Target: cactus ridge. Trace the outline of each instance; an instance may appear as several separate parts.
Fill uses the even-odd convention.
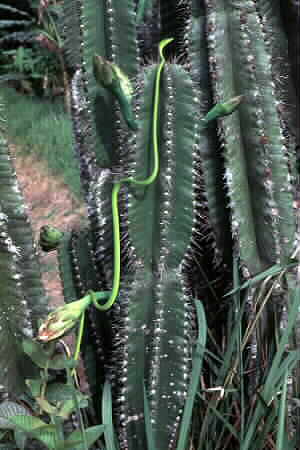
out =
[[[70,245],[72,233],[70,232],[64,232],[63,237],[59,245],[58,250],[58,254],[59,272],[62,283],[63,291],[65,302],[71,302],[77,299],[77,294],[75,284],[73,278],[72,253],[71,255],[71,245]]]
[[[222,265],[223,261],[229,260],[231,247],[229,238],[230,234],[230,227],[227,206],[226,192],[223,179],[224,169],[224,162],[220,150],[220,145],[217,138],[217,129],[214,122],[207,127],[199,127],[198,147],[199,157],[196,169],[197,201],[199,205],[199,213],[202,217],[199,221],[200,229],[209,243],[206,248],[214,247],[214,263],[216,267]],[[195,86],[195,98],[198,96],[200,120],[205,116],[213,104],[213,94],[209,71],[208,56],[206,41],[206,20],[204,2],[193,2],[190,21],[187,26],[185,39],[188,45],[188,61],[189,71]],[[203,219],[204,217],[209,217],[209,221]],[[197,243],[197,235],[194,239]],[[204,243],[202,240],[202,248]]]
[[[214,87],[216,100],[239,93],[245,93],[247,102],[241,105],[239,113],[222,119],[222,136],[225,153],[226,179],[229,190],[230,203],[232,212],[232,224],[233,234],[239,237],[239,246],[242,261],[247,261],[250,272],[255,272],[258,267],[262,267],[290,254],[293,244],[293,220],[290,207],[292,200],[290,180],[283,142],[282,130],[276,109],[276,103],[272,89],[271,69],[267,52],[254,2],[249,2],[245,5],[239,2],[232,2],[225,6],[223,2],[206,1],[208,21],[207,25],[211,38],[209,42],[210,60],[210,68],[215,80]],[[237,63],[241,69],[237,75],[233,73],[228,62],[231,57],[233,68]],[[243,205],[249,205],[248,211],[240,212]],[[225,35],[222,40],[218,38],[219,33],[225,30]],[[230,48],[231,39],[235,42],[234,53]],[[286,189],[282,192],[276,187],[285,185]],[[235,153],[242,152],[237,160]],[[273,233],[268,233],[271,226]],[[245,196],[242,204],[242,195]],[[267,126],[268,132],[263,128]],[[262,202],[256,200],[261,198]]]
[[[81,65],[81,46],[82,38],[81,33],[80,10],[80,0],[65,0],[63,3],[64,21],[63,25],[64,45],[64,54],[69,66],[74,67]]]
[[[84,331],[83,340],[81,348],[85,370],[93,400],[95,409],[99,414],[99,406],[96,400],[102,394],[102,386],[105,380],[105,372],[108,366],[110,336],[108,332],[108,325],[93,307],[89,307],[85,318],[86,326]],[[92,235],[88,229],[77,231],[73,230],[70,235],[70,253],[72,264],[73,278],[76,291],[78,297],[83,297],[89,289],[98,290],[103,290],[104,286],[103,280],[100,278],[93,250]]]
[[[20,339],[25,336],[32,337],[33,333],[31,311],[24,295],[24,279],[20,269],[20,256],[12,239],[8,232],[8,217],[0,207],[0,267],[2,279],[6,282],[1,284],[1,305],[0,328],[0,354],[2,363],[0,377],[0,386],[8,392],[21,392],[25,389],[23,374],[24,356],[20,344]]]
[[[126,286],[125,282],[121,285],[118,303],[114,305],[113,309],[120,305],[120,314],[117,315],[119,319],[116,323],[116,332],[113,339],[113,348],[112,359],[113,363],[112,376],[113,374],[114,409],[119,421],[117,427],[121,449],[132,448],[141,448],[145,441],[145,434],[143,416],[143,404],[141,395],[145,376],[145,348],[147,348],[147,344],[149,324],[148,325],[149,316],[148,309],[152,307],[152,298],[148,291],[151,289],[150,281],[145,281],[145,275],[140,269]]]
[[[285,111],[281,108],[291,95],[288,84],[276,80],[276,71],[283,54],[285,65],[280,67],[279,79],[287,73],[286,43],[282,34],[278,40],[273,39],[275,30],[281,30],[276,7],[270,1],[212,0],[189,0],[139,3],[135,0],[120,2],[113,0],[65,0],[69,15],[67,25],[81,30],[72,43],[73,29],[66,43],[75,74],[72,85],[74,133],[88,208],[92,248],[84,263],[77,265],[83,290],[92,284],[84,277],[84,265],[93,260],[99,281],[92,285],[98,289],[110,289],[115,286],[116,238],[120,249],[120,284],[115,302],[106,313],[89,309],[91,336],[97,336],[97,365],[90,372],[100,365],[105,369],[96,374],[103,383],[104,378],[111,380],[113,398],[113,412],[122,450],[145,448],[144,389],[145,384],[156,448],[173,450],[176,446],[180,423],[190,380],[192,352],[196,329],[195,297],[203,294],[206,304],[207,265],[220,269],[231,265],[232,251],[239,255],[245,276],[256,273],[277,262],[284,263],[293,250],[295,237],[293,210],[293,160],[288,153],[295,143],[293,135],[294,115],[293,105]],[[124,73],[132,83],[134,94],[127,99],[131,119],[123,117],[122,101],[117,101],[101,70],[94,73],[95,54],[101,67],[115,67],[115,74]],[[174,36],[178,39],[165,50],[169,63],[165,64],[159,87],[159,109],[155,119],[154,112],[159,66],[153,44],[159,33],[161,38]],[[215,103],[221,103],[243,94],[244,100],[236,112],[204,127],[206,114]],[[153,133],[158,123],[159,159],[157,165]],[[148,186],[137,185],[156,172],[155,164],[160,170]],[[115,234],[115,212],[120,223],[119,236]],[[73,248],[81,256],[80,245],[74,241]],[[130,129],[131,120],[138,124],[138,129]],[[87,347],[93,345],[87,330]],[[142,15],[138,7],[146,7]]]
[[[3,213],[7,215],[9,222],[9,232],[14,245],[20,254],[19,263],[20,271],[23,277],[23,291],[32,315],[34,329],[37,330],[37,319],[48,313],[48,299],[41,281],[41,273],[36,245],[33,239],[33,235],[24,200],[11,159],[7,142],[5,138],[6,131],[5,120],[0,125],[0,173],[1,179],[0,190],[1,206]],[[2,113],[2,107],[0,113]]]
[[[283,119],[287,134],[290,138],[298,136],[299,140],[299,133],[296,120],[297,115],[296,104],[296,94],[295,89],[291,82],[291,66],[289,60],[287,38],[283,29],[279,3],[271,0],[261,0],[256,3],[257,11],[263,28],[265,43],[271,56],[272,77],[279,102],[277,106],[278,112]],[[295,152],[289,151],[290,156]],[[292,145],[296,145],[295,144],[292,138]]]
[[[96,165],[96,152],[95,148],[96,136],[96,132],[95,125],[92,119],[88,104],[84,82],[84,77],[82,69],[77,69],[73,77],[71,87],[72,111],[74,143],[75,154],[79,162],[81,182],[85,195],[89,188],[89,182],[91,181]]]

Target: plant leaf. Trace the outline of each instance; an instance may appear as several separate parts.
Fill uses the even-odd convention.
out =
[[[18,414],[19,415],[11,416],[7,419],[12,423],[26,432],[31,432],[37,429],[40,429],[44,427],[48,427],[49,425],[45,422],[38,418],[30,415],[26,415]]]
[[[92,446],[97,440],[105,431],[105,425],[99,425],[91,427],[85,429],[87,443],[88,447]],[[68,444],[73,442],[74,446],[73,447],[74,450],[81,450],[81,446],[76,447],[78,446],[75,445],[78,440],[82,442],[82,433],[80,430],[76,430],[69,435],[67,440],[65,442],[68,446]]]
[[[27,436],[23,431],[16,429],[14,431],[14,438],[16,442],[17,447],[21,450],[25,450],[25,446],[27,438]]]
[[[44,351],[42,345],[35,341],[31,339],[23,339],[23,340],[22,344],[23,350],[32,360],[38,367],[43,368],[43,369],[47,367],[47,364],[49,359],[49,355],[45,352]]]
[[[22,416],[26,415],[31,417],[30,413],[26,408],[19,404],[11,401],[5,401],[0,404],[0,429],[15,429],[15,425],[12,424],[9,420],[11,417],[20,415]]]
[[[177,446],[177,450],[185,450],[187,445],[188,433],[190,428],[193,409],[195,398],[196,396],[201,373],[206,342],[207,332],[207,327],[205,313],[202,303],[200,301],[196,301],[197,316],[198,322],[198,337],[196,349],[193,360],[193,367],[191,377],[191,382],[188,391],[187,399],[185,405],[182,419],[180,428],[178,445]]]

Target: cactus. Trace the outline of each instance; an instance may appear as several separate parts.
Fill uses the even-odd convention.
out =
[[[120,253],[120,285],[115,302],[107,313],[89,311],[93,332],[98,334],[98,354],[103,366],[102,380],[108,377],[112,384],[114,412],[121,449],[145,448],[146,443],[143,386],[145,382],[155,445],[157,449],[175,448],[191,372],[191,359],[196,330],[195,299],[201,277],[194,265],[203,263],[204,244],[201,232],[208,234],[217,266],[230,266],[231,251],[238,257],[246,279],[276,263],[285,265],[295,249],[296,227],[293,205],[294,191],[295,102],[283,107],[293,94],[286,83],[276,82],[276,70],[282,78],[288,73],[287,43],[283,32],[278,5],[270,1],[196,0],[172,2],[173,16],[168,2],[125,1],[121,4],[113,0],[99,3],[94,0],[65,0],[65,28],[67,56],[75,71],[72,84],[73,118],[76,154],[79,162],[90,222],[90,267],[102,280],[87,282],[82,268],[77,264],[76,273],[83,290],[74,289],[80,297],[92,286],[93,290],[115,289],[116,259]],[[158,89],[160,94],[157,136],[159,144],[159,170],[151,185],[140,186],[128,181],[148,179],[155,164],[152,160],[156,122],[153,111],[159,64],[143,65],[144,47],[140,44],[141,22],[155,16],[160,19],[161,38],[172,31],[177,39],[165,49],[166,56],[181,53],[181,64],[165,63]],[[118,201],[121,245],[116,254],[115,220],[111,199],[119,182]],[[244,98],[237,112],[218,110],[227,100]],[[127,97],[121,83],[127,76],[131,83],[134,96]],[[214,118],[215,113],[223,117],[205,127],[205,119]],[[119,72],[118,92],[109,86]],[[280,57],[286,66],[277,64]],[[209,217],[203,226],[203,216]]]
[[[109,2],[104,6],[96,2],[65,2],[65,10],[68,23],[76,23],[80,25],[82,41],[80,47],[75,46],[70,33],[66,30],[66,46],[70,62],[77,61],[72,86],[74,132],[88,208],[93,245],[95,272],[102,274],[102,289],[112,288],[115,275],[114,253],[116,241],[111,231],[115,225],[111,203],[112,189],[121,181],[119,199],[121,243],[120,254],[121,280],[117,300],[105,317],[94,310],[89,313],[100,336],[97,342],[104,347],[99,352],[105,360],[104,369],[112,384],[114,417],[117,425],[121,448],[144,448],[146,441],[144,414],[144,381],[149,402],[154,437],[157,448],[173,448],[176,443],[178,428],[187,393],[191,367],[191,354],[195,332],[195,308],[188,276],[192,260],[192,244],[197,238],[193,232],[197,227],[197,206],[195,200],[195,181],[198,157],[196,148],[199,125],[193,120],[198,108],[190,75],[176,64],[166,64],[157,88],[157,73],[160,66],[155,64],[140,70],[138,36],[134,1],[127,1],[121,7]],[[134,90],[130,105],[139,129],[130,126],[118,95],[117,101],[103,81],[102,67],[110,70],[108,64],[119,69],[131,80]],[[104,34],[96,37],[95,17],[102,18]],[[155,123],[153,98],[159,93],[160,97],[158,108],[159,119]],[[155,152],[155,139],[159,141],[159,156]],[[87,287],[78,266],[81,283]],[[100,323],[106,322],[103,333]],[[95,283],[93,289],[100,288]]]
[[[22,353],[21,342],[22,336],[33,336],[38,327],[38,320],[48,313],[48,301],[42,284],[37,251],[33,240],[32,231],[26,211],[26,206],[18,183],[6,140],[6,126],[4,112],[1,105],[0,118],[0,223],[1,293],[0,312],[0,359],[1,363],[0,378],[1,391],[17,394],[24,391],[24,376],[35,372],[33,367]]]
[[[82,345],[82,353],[97,421],[107,421],[107,411],[100,408],[101,397],[106,401],[111,386],[113,419],[121,449],[132,450],[150,447],[152,442],[156,450],[174,450],[186,440],[180,432],[190,384],[197,333],[201,333],[198,311],[201,297],[208,311],[210,296],[203,284],[231,268],[233,255],[238,261],[245,281],[276,264],[283,268],[295,253],[297,238],[295,207],[297,128],[295,90],[289,76],[290,64],[279,4],[273,0],[181,0],[171,1],[64,0],[65,22],[64,28],[66,57],[74,73],[71,86],[74,153],[78,161],[89,221],[89,227],[57,235],[54,243],[46,228],[42,229],[41,244],[51,251],[57,246],[66,303],[82,299],[87,310]],[[282,284],[269,303],[267,314],[275,324],[286,296]],[[248,307],[248,320],[252,320],[256,288],[251,287],[245,296]],[[254,330],[250,352],[258,373],[259,351]],[[3,221],[4,232],[21,245],[13,224],[7,232]],[[254,390],[257,376],[249,380],[249,395]],[[266,331],[266,316],[262,314],[261,328]],[[31,275],[28,260],[22,269]],[[159,32],[161,44],[153,49]]]

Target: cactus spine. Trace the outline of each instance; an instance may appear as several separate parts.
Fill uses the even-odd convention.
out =
[[[36,246],[33,241],[32,230],[27,216],[25,203],[18,183],[6,140],[6,124],[3,110],[1,104],[0,117],[0,249],[1,296],[0,311],[0,359],[1,363],[0,378],[0,385],[3,392],[15,393],[24,391],[24,375],[30,376],[34,368],[24,357],[21,346],[21,339],[25,336],[32,336],[38,326],[38,320],[48,313],[47,298],[42,283]]]
[[[195,294],[198,284],[191,274],[195,274],[195,261],[203,261],[201,232],[209,230],[211,243],[215,250],[215,263],[230,265],[231,244],[247,278],[276,263],[285,264],[295,248],[296,228],[293,206],[293,161],[287,150],[293,150],[294,140],[286,138],[295,131],[294,108],[283,110],[282,103],[290,95],[287,85],[273,82],[279,56],[284,55],[287,68],[286,44],[279,19],[278,8],[267,1],[209,0],[194,0],[174,3],[174,11],[184,11],[182,23],[175,33],[179,38],[173,47],[182,53],[183,65],[167,64],[164,69],[160,86],[159,131],[159,172],[157,180],[148,186],[137,186],[127,183],[121,187],[119,200],[121,240],[121,283],[116,303],[105,315],[93,312],[94,320],[105,325],[99,344],[105,362],[105,377],[109,377],[112,385],[115,417],[122,449],[137,449],[146,446],[143,385],[145,381],[156,448],[175,448],[191,371],[191,357],[195,332]],[[76,70],[72,84],[75,144],[89,211],[94,271],[102,276],[101,289],[112,288],[114,273],[114,245],[112,208],[110,201],[112,191],[118,182],[126,177],[143,180],[148,177],[152,169],[153,100],[158,64],[143,66],[140,52],[144,48],[139,42],[141,18],[147,20],[155,15],[152,2],[125,1],[120,4],[112,0],[100,4],[94,0],[65,0],[66,22],[66,47],[70,62]],[[110,68],[114,65],[129,78],[133,86],[133,98],[129,101],[132,117],[128,120],[119,92],[105,89],[114,77]],[[206,129],[200,123],[212,105],[242,95],[243,101],[238,111],[220,119]],[[161,31],[164,38],[168,5],[167,1],[160,4]],[[167,22],[171,28],[180,22],[179,16]],[[248,294],[250,306],[255,293],[253,289]],[[203,215],[208,216],[209,224],[203,227]],[[276,29],[280,32],[275,42],[274,33]],[[98,57],[95,78],[95,53]],[[80,38],[74,29],[80,29]],[[134,119],[138,129],[131,125]]]
[[[113,388],[114,412],[119,431],[121,448],[141,448],[145,446],[144,399],[143,386],[145,382],[155,440],[157,448],[174,448],[189,383],[194,320],[194,302],[187,274],[191,263],[193,231],[197,226],[196,204],[195,200],[198,124],[193,119],[197,113],[198,106],[189,74],[181,66],[166,64],[159,87],[160,97],[158,130],[159,144],[159,170],[149,185],[135,185],[127,183],[121,187],[119,200],[121,239],[121,285],[116,303],[100,321],[110,323],[110,330],[102,334],[101,340],[107,353],[105,366]],[[146,180],[153,172],[153,98],[156,91],[156,79],[159,66],[155,64],[145,68],[141,67],[138,55],[138,35],[134,2],[128,1],[122,7],[110,1],[100,6],[98,2],[66,1],[67,22],[80,24],[82,43],[76,48],[71,39],[66,41],[70,61],[80,65],[75,74],[72,87],[74,130],[84,187],[88,203],[91,232],[95,235],[93,248],[96,271],[104,276],[103,285],[111,288],[114,276],[111,196],[113,185],[124,178]],[[130,130],[123,118],[118,102],[101,86],[97,85],[92,71],[93,58],[96,53],[100,56],[97,72],[98,82],[103,59],[117,66],[130,78],[134,88],[134,97],[131,104],[133,113],[139,126],[138,131]],[[105,32],[100,36],[93,21],[96,17],[101,18]],[[93,311],[94,317],[102,315]],[[109,124],[104,123],[109,116]]]
[[[82,185],[88,209],[89,228],[64,234],[58,250],[66,301],[76,300],[90,291],[113,291],[107,312],[89,307],[82,351],[96,413],[101,421],[100,396],[111,384],[113,399],[113,414],[121,450],[135,450],[148,447],[145,417],[145,398],[147,399],[156,450],[175,449],[191,376],[193,351],[197,329],[196,311],[198,292],[205,292],[201,287],[203,271],[197,269],[207,263],[218,269],[231,266],[232,253],[237,259],[246,279],[276,264],[284,265],[294,253],[297,243],[294,203],[296,174],[294,148],[298,139],[295,117],[297,109],[292,83],[278,82],[277,73],[282,79],[289,74],[287,47],[277,2],[265,0],[185,0],[156,2],[128,0],[64,0],[65,17],[66,55],[74,74],[72,82],[72,113],[75,153],[79,162]],[[12,253],[8,233],[18,246],[30,245],[22,241],[14,222],[8,231],[5,222],[8,213],[1,198],[2,254]],[[211,106],[244,96],[240,108],[232,114],[227,114],[205,127],[207,114]],[[162,66],[149,42],[156,42],[158,32],[164,39],[171,29],[178,39],[166,50],[167,60],[159,77]],[[40,287],[34,278],[30,257],[23,266],[30,299],[35,298]],[[280,310],[277,300],[286,298],[281,285],[268,311],[275,323]],[[245,295],[249,311],[248,318],[252,320],[256,288],[250,288]],[[255,365],[260,358],[254,330],[250,352]],[[208,260],[206,238],[214,252],[214,261]],[[145,42],[140,42],[147,22],[154,35],[145,34]],[[8,271],[15,270],[13,263],[14,256],[9,255]],[[180,56],[181,65],[174,62],[174,49]],[[256,380],[254,376],[249,385],[250,395]],[[159,154],[157,159],[155,138],[158,142]],[[14,293],[21,291],[15,282]],[[287,6],[288,15],[294,6]]]

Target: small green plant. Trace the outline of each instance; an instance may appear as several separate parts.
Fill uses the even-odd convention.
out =
[[[14,431],[14,437],[20,449],[26,449],[26,439],[30,438],[40,441],[50,450],[61,450],[67,448],[88,450],[104,432],[104,425],[85,428],[81,410],[88,407],[88,397],[80,392],[75,386],[74,378],[70,372],[76,368],[76,361],[64,353],[57,354],[55,341],[44,346],[33,339],[25,339],[23,343],[23,350],[32,360],[39,372],[39,376],[25,380],[28,388],[28,396],[31,400],[31,410],[11,401],[0,403],[0,429],[10,429]],[[80,428],[65,436],[63,425],[74,411],[79,419]],[[66,383],[56,382],[55,370],[66,371]]]
[[[41,245],[47,251],[57,249],[66,305],[45,318],[37,331],[39,339],[46,347],[79,324],[76,351],[67,370],[69,381],[81,351],[96,419],[103,428],[106,449],[146,450],[237,450],[293,449],[299,447],[299,333],[297,325],[300,298],[299,275],[299,226],[295,210],[298,204],[296,160],[293,124],[295,118],[288,99],[290,86],[286,64],[288,60],[280,19],[279,3],[272,0],[176,0],[155,1],[116,0],[64,0],[65,55],[74,74],[71,87],[74,141],[87,208],[89,225],[61,234],[49,229],[42,229]],[[2,215],[0,241],[3,251],[5,330],[1,333],[21,355],[14,329],[24,334],[11,308],[29,312],[21,299],[22,285],[15,282],[20,276],[15,263],[25,246],[14,220],[6,224],[10,211]],[[47,398],[48,380],[38,383],[36,402],[53,422],[61,418],[61,406]],[[159,59],[154,48],[150,65],[143,53],[148,32],[152,44],[152,31],[147,30],[148,21],[156,20],[160,36]],[[33,273],[28,268],[31,259],[19,268],[24,277],[24,290],[33,308],[39,298],[27,279]],[[16,186],[0,196],[6,209],[11,198],[16,199]],[[22,379],[18,361],[11,359],[8,371]],[[59,427],[54,435],[66,446]],[[5,174],[9,167],[4,157],[0,162]],[[2,383],[12,390],[5,371]],[[1,356],[3,360],[8,351],[3,346]]]
[[[0,57],[1,64],[0,75],[0,81],[18,81],[32,93],[36,93],[41,92],[45,95],[52,96],[64,93],[66,111],[69,111],[70,106],[69,101],[68,75],[63,54],[63,42],[61,34],[62,7],[58,4],[47,3],[45,7],[32,6],[31,14],[18,8],[8,6],[0,3],[0,13],[13,15],[13,20],[0,19],[0,44],[4,49]]]

